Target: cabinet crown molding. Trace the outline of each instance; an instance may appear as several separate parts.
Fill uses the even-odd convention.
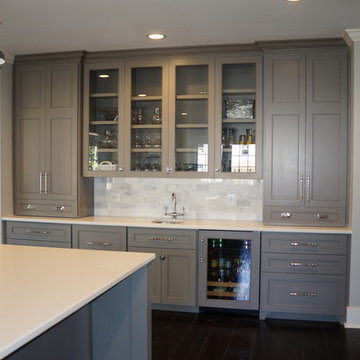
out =
[[[360,40],[360,29],[348,29],[345,31],[344,38],[344,39],[347,44],[347,45],[351,47],[354,42],[359,42]]]

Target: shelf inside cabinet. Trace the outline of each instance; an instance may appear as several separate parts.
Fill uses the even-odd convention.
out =
[[[142,125],[131,125],[131,128],[134,129],[162,129],[162,125],[146,124]]]
[[[118,149],[114,148],[97,148],[97,152],[103,152],[114,153],[118,152]]]
[[[160,148],[156,148],[152,147],[150,148],[133,148],[132,147],[131,152],[137,153],[135,152],[140,153],[155,153],[159,152],[159,153],[163,150]]]
[[[208,99],[208,95],[206,94],[188,94],[186,95],[177,95],[176,98],[178,100],[191,100],[204,99]]]
[[[192,152],[196,153],[198,152],[198,148],[176,148],[176,152],[186,153],[187,152]]]
[[[161,101],[162,99],[162,97],[160,96],[135,96],[131,97],[131,100],[134,101]]]
[[[233,288],[240,287],[240,284],[236,282],[224,282],[212,281],[208,281],[207,284],[208,286],[223,287],[231,287]]]
[[[118,95],[118,93],[91,93],[90,96],[90,98],[100,98],[113,97],[117,97]]]
[[[109,121],[111,120],[107,121],[105,120],[103,121],[89,121],[90,125],[117,125],[118,123],[118,121]]]
[[[196,128],[208,128],[208,124],[198,123],[194,124],[177,124],[176,127],[177,128],[189,129]]]
[[[252,89],[251,88],[247,89],[224,89],[222,90],[223,94],[254,94],[256,93],[256,89]]]
[[[227,122],[228,124],[235,123],[255,123],[256,121],[256,119],[254,118],[236,118],[232,119],[227,118],[222,120],[222,122],[226,124]]]

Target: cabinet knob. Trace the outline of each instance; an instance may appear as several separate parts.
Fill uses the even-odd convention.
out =
[[[167,173],[171,173],[172,172],[172,168],[171,167],[167,167],[166,170]]]
[[[165,261],[165,256],[163,255],[162,255],[158,258],[163,261],[164,259]]]
[[[55,206],[55,211],[62,212],[65,210],[65,206]]]
[[[217,172],[215,173],[220,173],[220,169],[217,168],[215,171]]]
[[[120,167],[119,166],[118,171],[123,171],[123,169],[124,168]]]

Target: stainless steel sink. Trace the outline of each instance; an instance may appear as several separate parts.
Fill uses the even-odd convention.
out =
[[[152,223],[165,224],[180,224],[184,221],[177,219],[156,219],[151,221]]]

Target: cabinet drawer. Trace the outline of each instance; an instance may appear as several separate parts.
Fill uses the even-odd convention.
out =
[[[347,250],[347,235],[321,234],[281,233],[274,233],[266,232],[262,234],[262,252],[287,253],[297,253],[320,254],[334,254],[345,255]]]
[[[196,249],[196,231],[188,230],[166,229],[140,228],[128,228],[128,246],[151,247],[161,247],[187,249]]]
[[[292,313],[315,314],[344,315],[345,311],[345,276],[319,275],[281,274],[267,273],[263,273],[261,283],[261,311],[288,312]]]
[[[7,222],[6,227],[7,239],[36,240],[41,241],[50,241],[67,243],[71,245],[71,225],[64,225],[54,224],[40,223],[18,222]]]
[[[24,200],[15,200],[15,214],[19,215],[32,216],[43,216],[66,217],[77,217],[77,209],[76,202],[69,201],[59,202],[52,201]]]
[[[38,246],[45,247],[66,248],[71,248],[71,243],[51,241],[35,240],[28,240],[12,239],[8,239],[6,244],[15,245]]]
[[[73,225],[72,233],[73,237],[73,248],[90,249],[105,250],[122,251],[126,251],[126,229],[122,227],[100,226],[93,226]]]
[[[288,254],[280,254],[264,253],[262,256],[261,266],[263,271],[268,272],[291,273],[316,274],[321,274],[346,275],[346,256],[336,255],[327,255],[295,254],[294,255]]]
[[[322,226],[345,226],[345,208],[339,208],[324,209],[320,208],[290,208],[278,207],[264,206],[263,215],[263,223],[273,225],[299,225]]]

